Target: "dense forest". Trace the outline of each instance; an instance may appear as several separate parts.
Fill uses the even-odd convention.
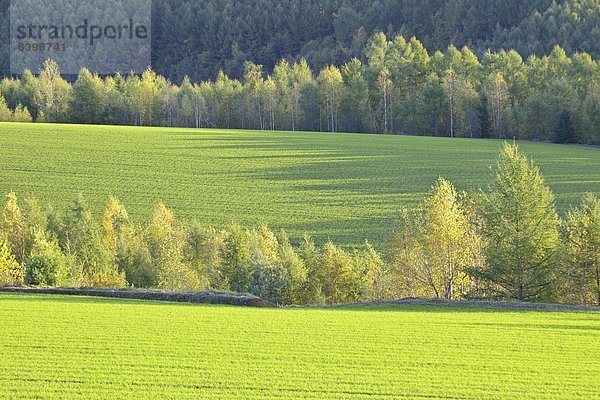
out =
[[[181,83],[185,75],[194,81],[213,79],[220,70],[234,78],[242,78],[244,62],[251,61],[264,66],[269,73],[280,59],[286,59],[291,62],[305,58],[313,69],[319,70],[330,64],[342,65],[355,57],[365,62],[364,53],[369,37],[380,30],[391,38],[399,34],[409,37],[416,36],[430,51],[445,50],[450,44],[459,48],[467,45],[480,57],[488,50],[516,49],[523,57],[546,55],[558,44],[570,55],[582,50],[596,58],[600,56],[600,0],[375,0],[299,0],[137,0],[142,8],[152,1],[152,65],[157,72],[173,82]],[[0,0],[0,43],[6,44],[0,52],[0,73],[8,73],[8,12],[9,0]],[[60,1],[54,1],[53,8],[60,9]]]
[[[61,75],[62,66],[47,63],[43,71],[27,72],[18,78],[7,77],[0,85],[0,120],[285,130],[338,131],[485,138],[507,138],[600,144],[600,67],[597,60],[600,55],[600,0],[527,1],[463,0],[340,1],[240,0],[163,0],[152,2],[152,69],[140,76],[122,74],[102,77],[83,69],[79,76]],[[0,24],[1,43],[0,70],[8,71],[8,22]],[[0,18],[7,22],[8,0],[0,0]]]
[[[180,86],[149,69],[141,75],[120,75],[101,77],[84,68],[72,84],[63,78],[56,62],[48,61],[38,75],[28,72],[19,78],[5,78],[0,83],[0,120],[106,124],[144,125],[275,130],[338,131],[481,138],[500,138],[554,141],[560,143],[600,144],[600,64],[587,53],[576,53],[570,58],[559,45],[544,57],[532,56],[525,60],[517,51],[487,52],[480,58],[466,46],[460,49],[453,46],[431,54],[418,39],[399,36],[390,39],[383,33],[377,33],[368,39],[364,52],[365,63],[356,57],[342,66],[331,65],[314,72],[303,58],[298,62],[279,61],[269,75],[261,65],[246,61],[240,81],[219,70],[216,80],[195,83],[186,77]]]
[[[453,299],[508,299],[600,305],[600,200],[590,193],[562,219],[557,214],[553,196],[536,167],[532,165],[514,144],[505,144],[488,187],[472,193],[458,192],[451,183],[441,177],[417,208],[401,212],[388,254],[379,254],[369,243],[361,250],[344,249],[330,242],[318,247],[308,235],[299,241],[289,239],[285,232],[274,234],[266,225],[252,230],[234,224],[223,230],[216,230],[197,222],[183,223],[163,204],[158,204],[147,225],[137,225],[131,221],[123,204],[115,198],[110,198],[100,219],[95,218],[81,195],[65,213],[43,207],[31,196],[20,202],[13,193],[9,194],[0,215],[0,285],[8,285],[159,288],[170,291],[222,290],[251,293],[279,304],[327,304],[415,297]]]
[[[469,45],[482,54],[488,46],[507,48],[508,40],[499,39],[515,29],[522,31],[521,23],[552,7],[552,1],[546,0],[521,1],[473,0],[391,0],[369,1],[312,0],[306,1],[274,0],[228,0],[195,2],[173,0],[157,2],[154,7],[156,40],[154,44],[154,66],[158,73],[177,81],[187,75],[194,79],[212,79],[221,68],[232,77],[241,78],[245,60],[264,65],[269,72],[281,58],[296,61],[305,58],[313,68],[320,69],[330,64],[341,65],[355,57],[362,58],[368,37],[381,30],[391,37],[401,34],[407,37],[416,36],[431,50],[442,50],[453,44],[458,47]],[[564,32],[560,31],[540,38],[544,43],[563,44],[559,39]],[[524,49],[527,56],[536,52],[543,53],[549,46]],[[580,48],[569,43],[568,50]]]

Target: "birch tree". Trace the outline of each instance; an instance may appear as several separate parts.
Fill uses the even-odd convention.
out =
[[[491,127],[495,138],[506,138],[508,133],[509,109],[509,97],[508,88],[506,82],[501,74],[497,74],[493,77],[492,77],[486,86],[486,97],[488,101],[489,113],[491,121]]]
[[[17,200],[15,193],[11,192],[6,197],[6,201],[2,213],[0,223],[0,236],[2,236],[6,239],[7,243],[18,263],[22,263],[26,260],[27,236],[27,227]]]
[[[390,72],[387,68],[383,68],[379,74],[377,81],[377,87],[380,93],[381,97],[381,102],[383,118],[384,122],[383,125],[385,133],[389,133],[393,128],[393,114],[392,99],[393,83]]]
[[[468,274],[468,270],[472,262],[472,253],[469,226],[467,218],[459,201],[457,193],[453,185],[441,177],[427,199],[421,205],[418,210],[417,227],[418,240],[424,255],[424,263],[421,280],[427,282],[435,297],[451,300],[462,296],[468,289],[470,278]]]
[[[328,66],[320,72],[318,79],[319,87],[322,103],[323,104],[329,131],[336,132],[338,111],[342,96],[343,90],[343,80],[340,70],[334,66]]]

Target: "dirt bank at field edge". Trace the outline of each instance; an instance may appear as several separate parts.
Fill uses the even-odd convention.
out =
[[[365,306],[390,305],[424,305],[447,306],[466,307],[493,308],[512,310],[538,310],[561,311],[596,311],[600,312],[600,307],[592,306],[572,305],[568,305],[545,303],[531,303],[521,302],[499,301],[486,301],[464,300],[455,301],[435,299],[406,298],[387,302],[380,302],[358,303],[346,305],[338,305],[330,307]]]
[[[214,292],[194,293],[186,293],[166,292],[150,290],[135,290],[125,289],[121,290],[103,289],[50,288],[35,288],[8,287],[4,288],[0,288],[0,293],[44,294],[55,295],[66,295],[130,299],[160,301],[186,303],[209,304],[242,306],[262,308],[271,308],[275,307],[273,304],[260,298],[248,295],[240,295],[229,293]]]

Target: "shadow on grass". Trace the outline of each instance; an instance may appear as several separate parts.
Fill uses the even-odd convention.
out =
[[[542,312],[557,313],[587,313],[600,317],[600,307],[567,305],[539,303],[476,301],[454,301],[438,300],[416,299],[404,299],[396,301],[386,302],[358,303],[354,304],[307,307],[311,309],[330,310],[380,312],[401,311],[410,312],[417,311],[443,313],[470,312],[479,313],[483,312],[494,313],[524,313],[531,312],[538,313]]]
[[[91,304],[152,305],[156,306],[173,305],[183,305],[229,307],[243,307],[253,309],[266,309],[280,311],[304,311],[390,313],[430,313],[434,314],[477,313],[502,314],[513,313],[578,314],[577,320],[600,321],[600,307],[576,306],[534,303],[498,302],[456,301],[426,300],[420,299],[407,299],[390,302],[361,303],[342,305],[295,306],[277,308],[270,304],[264,306],[251,304],[202,301],[169,300],[164,298],[154,298],[147,296],[142,298],[98,295],[96,291],[86,294],[84,290],[77,290],[76,293],[61,294],[59,289],[52,289],[52,293],[44,293],[28,290],[17,291],[0,288],[0,306],[4,300],[17,300],[21,302],[43,302],[81,304]],[[582,329],[596,331],[600,331],[600,326],[594,327],[573,325],[569,326],[548,324],[542,326],[538,324],[516,324],[515,329]],[[233,298],[243,298],[260,299],[243,295],[227,294],[220,293]],[[488,326],[497,326],[492,323],[475,322],[469,325]],[[173,295],[215,295],[210,293],[184,294],[173,293]],[[119,292],[136,293],[135,291],[121,291]],[[162,291],[153,293],[165,294]],[[146,296],[149,292],[142,292]],[[464,325],[463,321],[458,325]]]

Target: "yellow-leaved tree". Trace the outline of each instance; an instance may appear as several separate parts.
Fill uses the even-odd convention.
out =
[[[22,263],[25,261],[26,255],[26,250],[27,228],[20,208],[15,193],[13,191],[7,195],[5,204],[2,213],[0,223],[0,232],[6,240],[17,262]]]
[[[150,248],[153,262],[156,268],[158,284],[159,288],[171,291],[197,291],[205,289],[209,285],[206,277],[200,274],[184,262],[184,244],[183,233],[176,220],[174,213],[170,210],[161,202],[155,209],[150,226],[149,239]]]
[[[468,274],[468,270],[473,260],[470,236],[469,222],[461,205],[456,191],[452,184],[441,177],[433,188],[430,196],[421,203],[417,213],[417,224],[418,244],[422,250],[422,262],[418,270],[419,279],[422,283],[426,283],[437,298],[453,299],[462,297],[470,289],[470,278]]]
[[[23,284],[24,278],[23,268],[15,259],[9,248],[7,241],[0,238],[0,286],[19,286]]]

